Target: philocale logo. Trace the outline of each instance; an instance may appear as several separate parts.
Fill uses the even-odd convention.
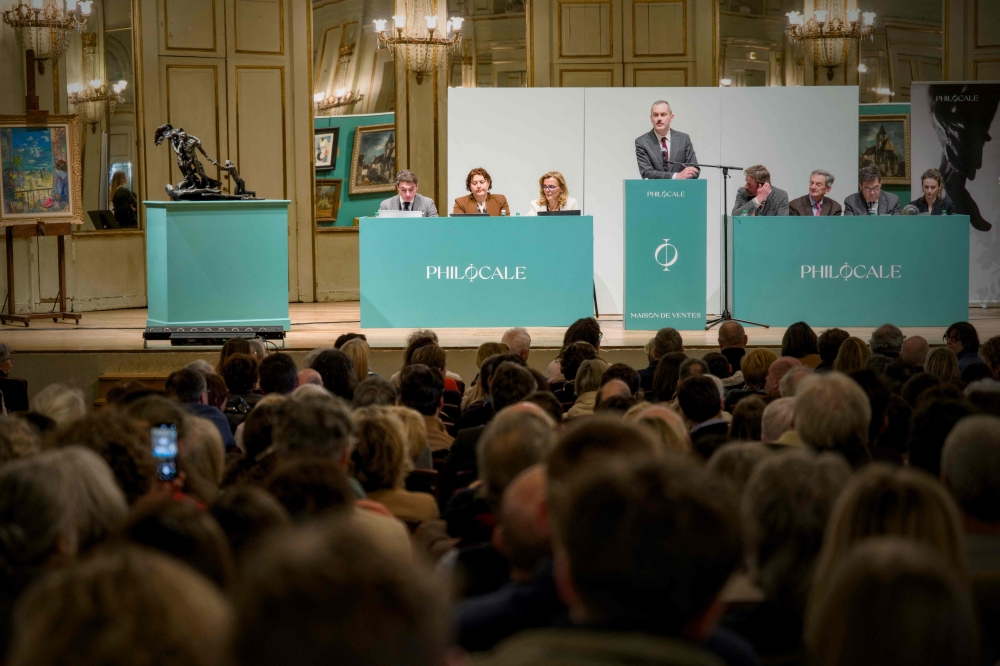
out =
[[[526,266],[506,267],[495,267],[485,266],[477,267],[472,263],[463,271],[457,266],[426,266],[426,280],[433,278],[451,280],[467,280],[471,282],[478,280],[526,280]]]
[[[979,95],[957,95],[941,95],[935,96],[934,101],[937,102],[979,102]]]
[[[647,197],[670,198],[684,198],[687,191],[660,190],[662,191],[647,191]]]
[[[804,278],[839,279],[847,280],[854,279],[901,279],[901,265],[891,265],[887,267],[882,265],[854,265],[846,262],[839,270],[834,265],[800,265],[800,278]]]
[[[657,263],[663,267],[664,272],[668,272],[670,267],[677,261],[679,254],[677,249],[673,244],[669,243],[669,239],[664,239],[664,243],[658,246],[654,252],[654,258]],[[674,252],[671,259],[671,250]],[[661,250],[662,252],[662,261],[661,258]]]

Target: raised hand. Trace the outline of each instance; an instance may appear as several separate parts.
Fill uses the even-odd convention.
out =
[[[769,183],[762,183],[758,189],[755,197],[760,204],[764,203],[767,197],[771,194],[772,190]]]

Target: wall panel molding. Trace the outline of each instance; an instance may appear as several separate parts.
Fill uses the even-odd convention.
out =
[[[631,55],[637,58],[671,56],[683,57],[688,55],[688,0],[644,0],[631,2],[631,34],[632,38]]]
[[[614,3],[610,0],[557,0],[558,57],[563,58],[609,58],[614,56]]]
[[[234,31],[235,53],[240,54],[273,55],[284,55],[285,47],[284,30],[284,0],[234,0]]]
[[[224,0],[157,0],[158,19],[162,28],[159,37],[160,55],[183,55],[224,57],[226,46],[224,22]]]

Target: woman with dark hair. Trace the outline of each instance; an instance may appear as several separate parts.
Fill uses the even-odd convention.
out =
[[[984,362],[978,353],[980,344],[978,333],[974,326],[967,322],[957,322],[949,326],[944,336],[944,342],[957,356],[960,373],[970,365]]]
[[[564,335],[562,346],[563,351],[574,342],[588,342],[598,353],[603,335],[598,322],[592,317],[578,319],[569,326]],[[546,379],[555,391],[559,382],[568,382],[574,379],[576,375],[564,375],[561,369],[561,361],[562,353],[548,365],[545,373]]]
[[[488,172],[484,168],[476,167],[469,172],[466,179],[466,189],[471,193],[467,196],[458,197],[454,202],[453,214],[477,214],[493,216],[510,215],[509,205],[504,195],[491,193],[492,180]]]
[[[781,355],[798,359],[804,365],[814,369],[820,364],[822,360],[819,354],[818,339],[815,333],[807,323],[799,321],[793,324],[787,328],[783,337]]]
[[[674,399],[680,375],[680,366],[688,357],[682,352],[671,352],[662,356],[657,364],[653,379],[652,396],[652,402],[669,402]]]
[[[953,203],[946,197],[943,184],[943,178],[941,173],[938,169],[930,168],[923,173],[921,179],[923,195],[909,203],[918,209],[919,213],[935,215],[953,215]]]
[[[255,356],[239,353],[233,355],[226,359],[223,368],[222,376],[228,389],[228,394],[226,404],[223,410],[233,433],[246,418],[250,411],[263,396],[255,392],[258,381],[258,372],[259,364]]]
[[[814,370],[821,371],[827,371],[832,370],[832,366],[841,346],[850,336],[848,332],[839,328],[829,328],[819,335],[818,340],[818,351],[821,361]]]
[[[216,366],[216,373],[221,375],[225,362],[231,355],[239,353],[242,354],[253,354],[253,349],[249,341],[243,338],[231,338],[224,343],[220,352],[220,356]]]

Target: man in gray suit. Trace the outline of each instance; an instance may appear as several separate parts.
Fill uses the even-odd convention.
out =
[[[418,181],[414,173],[409,170],[400,170],[395,179],[397,195],[382,201],[378,210],[403,211],[412,211],[421,212],[424,217],[439,217],[434,201],[417,193]]]
[[[667,101],[659,100],[652,104],[650,119],[654,129],[636,138],[635,145],[638,168],[643,179],[679,179],[698,178],[700,171],[697,167],[684,165],[697,165],[697,159],[688,134],[669,129],[674,117]]]
[[[850,195],[844,202],[844,216],[888,215],[902,215],[898,196],[881,190],[881,176],[878,167],[870,164],[859,171],[859,192]]]
[[[745,169],[745,186],[739,189],[736,196],[736,204],[732,211],[733,216],[789,216],[789,200],[787,192],[779,188],[771,186],[769,172],[764,165],[755,165]]]

